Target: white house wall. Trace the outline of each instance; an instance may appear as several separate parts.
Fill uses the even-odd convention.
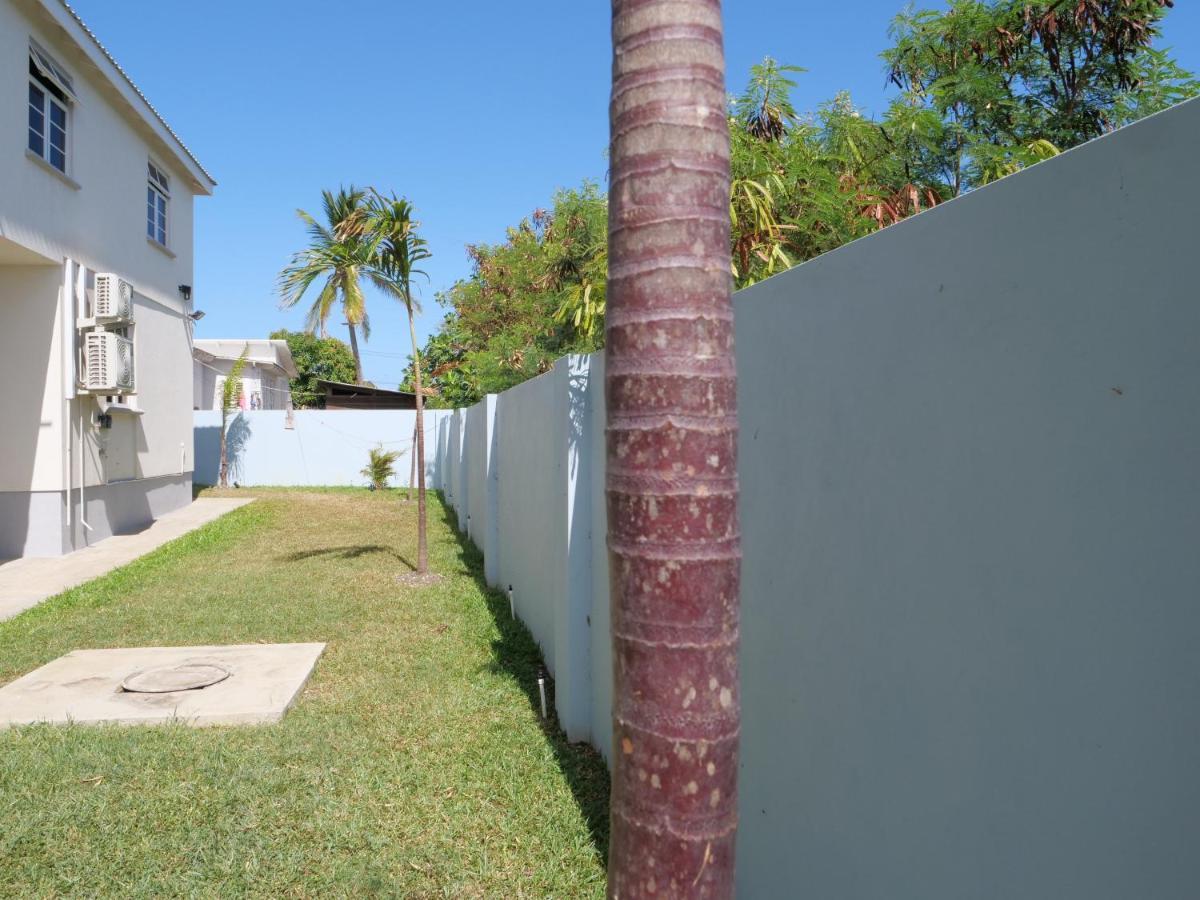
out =
[[[187,311],[178,286],[193,283],[193,192],[212,189],[172,155],[158,124],[142,120],[129,103],[138,102],[119,74],[114,87],[67,35],[71,34],[89,48],[91,40],[64,11],[52,6],[60,24],[34,0],[0,0],[0,352],[0,460],[0,555],[54,555],[117,531],[141,527],[162,511],[189,501],[192,464],[191,352]],[[101,407],[91,396],[68,400],[63,370],[71,371],[75,348],[64,345],[63,332],[78,336],[74,323],[61,322],[63,267],[67,259],[93,272],[115,272],[134,285],[135,405],[142,415],[114,414],[111,429],[99,429],[94,420]],[[68,178],[27,155],[28,49],[31,36],[70,73],[78,100],[71,106],[68,124]],[[167,250],[146,239],[147,162],[151,160],[170,176]],[[80,495],[79,466],[82,455],[85,495]],[[85,533],[79,525],[81,512],[93,527]]]
[[[0,0],[0,155],[0,236],[21,244],[55,262],[71,258],[96,271],[113,271],[125,276],[141,293],[168,306],[181,307],[178,285],[193,283],[193,197],[184,173],[167,154],[154,151],[145,126],[113,106],[114,93],[69,44],[20,11],[34,8],[34,3]],[[69,173],[77,188],[25,155],[27,138],[28,80],[28,46],[31,35],[71,73],[79,102],[72,107],[69,125]],[[169,255],[146,240],[147,160],[152,157],[171,177]]]
[[[60,368],[60,339],[58,294],[62,279],[62,269],[56,266],[0,266],[0,461],[0,491],[60,491],[63,481],[63,405]]]

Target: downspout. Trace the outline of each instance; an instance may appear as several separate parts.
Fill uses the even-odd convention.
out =
[[[80,404],[80,414],[79,418],[80,426],[79,451],[79,503],[80,507],[79,518],[80,524],[89,532],[94,530],[86,520],[85,478],[84,463],[85,427],[86,413],[84,404]]]
[[[63,481],[65,489],[66,527],[71,547],[74,547],[74,530],[72,496],[73,482],[74,427],[71,404],[75,396],[75,375],[74,368],[75,340],[74,267],[71,259],[65,259],[64,264],[63,279],[60,308],[61,374],[63,390],[63,415],[62,420],[65,445]]]
[[[79,401],[79,436],[77,449],[79,460],[78,466],[79,478],[79,521],[87,533],[93,531],[92,526],[86,521],[86,498],[85,494],[86,476],[84,463],[85,449],[85,432],[86,403]],[[80,265],[77,272],[75,299],[86,302],[86,269]],[[80,312],[91,312],[81,305]],[[74,390],[75,382],[72,382],[72,389]]]

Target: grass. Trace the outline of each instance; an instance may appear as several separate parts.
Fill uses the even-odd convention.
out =
[[[214,896],[603,897],[608,775],[595,751],[567,743],[556,726],[542,724],[536,710],[537,649],[525,629],[510,619],[505,598],[483,587],[480,553],[458,538],[440,501],[430,497],[430,567],[447,577],[432,587],[402,590],[395,581],[415,556],[415,503],[403,503],[393,491],[245,491],[259,500],[131,564],[0,624],[0,684],[76,648],[326,640],[328,648],[303,694],[281,724],[239,728],[35,726],[0,731],[0,896]]]

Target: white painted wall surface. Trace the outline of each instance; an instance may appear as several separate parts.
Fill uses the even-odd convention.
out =
[[[1200,296],[1195,285],[1195,149],[1200,143],[1200,104],[1193,101],[823,257],[738,295],[736,309],[740,388],[743,545],[743,728],[739,889],[742,896],[929,898],[1192,898],[1199,882],[1200,782],[1194,771],[1200,736],[1200,555],[1195,551],[1200,528]]]
[[[229,430],[233,479],[246,486],[364,486],[369,482],[361,473],[370,449],[381,444],[387,449],[401,450],[404,455],[396,462],[393,486],[407,486],[411,470],[411,444],[416,412],[407,410],[297,410],[292,415],[293,428],[287,428],[288,416],[284,411],[238,412],[230,417]],[[188,412],[194,421],[195,481],[200,484],[216,484],[219,468],[220,410]],[[445,431],[452,414],[449,410],[425,410],[424,417],[426,437],[426,464],[427,486],[432,489],[443,488],[436,450],[438,434]]]
[[[505,392],[499,399],[496,416],[497,456],[502,460],[521,460],[520,464],[507,466],[497,483],[501,553],[497,573],[502,588],[513,587],[516,610],[542,649],[549,671],[557,677],[558,670],[555,649],[555,609],[564,597],[566,555],[564,467],[562,429],[565,398],[563,373],[556,369]]]
[[[68,43],[27,12],[36,6],[26,0],[0,0],[0,122],[7,123],[0,130],[0,236],[21,244],[57,263],[70,257],[96,271],[116,271],[129,279],[140,292],[169,306],[180,306],[179,283],[192,284],[193,198],[186,174],[131,112],[122,112],[113,92]],[[28,48],[31,35],[71,73],[80,102],[71,110],[69,176],[80,186],[75,188],[27,157]],[[168,241],[173,258],[146,241],[147,160],[151,155],[171,176],[170,234]]]
[[[54,266],[0,266],[0,381],[0,461],[0,491],[61,490],[63,475],[62,450],[64,440],[60,362],[60,335],[57,297],[62,278],[61,268]]]
[[[469,537],[484,554],[486,560],[490,554],[493,565],[485,568],[485,579],[495,587],[497,575],[494,564],[499,553],[497,498],[495,480],[498,474],[494,452],[497,437],[494,426],[497,395],[488,395],[482,401],[465,411],[464,435],[468,443],[465,455],[468,503],[467,508],[468,519],[465,523]]]

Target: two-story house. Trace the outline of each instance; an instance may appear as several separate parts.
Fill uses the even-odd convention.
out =
[[[60,555],[115,533],[130,532],[191,501],[192,460],[193,199],[213,192],[215,182],[65,0],[0,0],[0,558]]]

